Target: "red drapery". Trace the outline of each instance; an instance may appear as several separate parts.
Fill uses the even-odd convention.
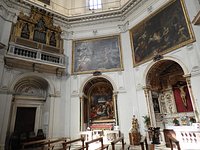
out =
[[[177,112],[192,112],[193,110],[193,109],[192,105],[191,100],[187,86],[184,86],[183,91],[184,89],[186,102],[186,107],[184,104],[181,96],[181,92],[180,88],[176,87],[173,88],[174,98],[175,96],[175,101],[177,109]]]

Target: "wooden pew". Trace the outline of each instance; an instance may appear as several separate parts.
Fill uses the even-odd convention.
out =
[[[78,147],[73,148],[73,150],[84,150],[85,146],[84,145],[84,140],[85,142],[84,137],[81,138],[76,139],[68,141],[67,141],[63,143],[62,142],[63,148],[63,150],[67,150],[67,148],[70,150],[70,149],[72,145],[72,143],[77,143],[75,142],[81,141],[81,148],[80,146]]]
[[[51,139],[41,144],[42,146],[42,150],[52,150],[56,147],[55,146],[59,144],[62,145],[62,147],[60,148],[56,148],[56,150],[63,150],[63,144],[65,142],[67,142],[68,138],[60,138],[58,139]]]
[[[169,139],[170,145],[171,150],[173,150],[173,143],[175,143],[176,144],[177,150],[181,150],[180,145],[178,140],[170,135],[167,135],[168,139]]]
[[[22,143],[22,149],[24,149],[31,146],[37,147],[41,147],[42,144],[49,141],[48,139],[42,139],[44,140],[39,140],[27,142]]]
[[[150,149],[148,147],[147,139],[146,136],[142,136],[140,141],[140,145],[142,150],[145,150],[146,147],[146,150]]]
[[[104,149],[108,150],[109,145],[107,144],[103,144],[103,137],[99,137],[101,138],[98,138],[91,140],[87,142],[86,143],[86,150],[89,150],[89,145],[91,144],[95,144],[96,142],[100,142],[101,146],[95,149],[96,150],[104,150]],[[90,148],[90,150],[91,150],[91,149]]]
[[[121,150],[129,150],[130,146],[131,145],[126,145],[124,141],[124,137],[122,136],[120,137],[115,140],[111,142],[112,148],[112,150],[115,150],[115,145],[119,142],[121,142]]]

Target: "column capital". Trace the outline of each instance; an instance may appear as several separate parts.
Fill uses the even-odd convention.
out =
[[[118,25],[118,27],[120,31],[120,32],[124,33],[124,32],[128,31],[129,27],[128,29],[129,25],[129,21],[127,21],[127,22],[121,25]]]
[[[62,39],[67,40],[72,40],[73,38],[74,31],[67,31],[63,30],[61,34]]]

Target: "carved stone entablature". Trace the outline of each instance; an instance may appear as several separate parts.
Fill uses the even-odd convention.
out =
[[[87,14],[68,14],[68,16],[65,14],[54,12],[54,17],[55,21],[68,23],[68,25],[79,26],[83,24],[81,23],[91,23],[91,22],[95,24],[96,23],[95,21],[101,22],[101,21],[106,22],[109,20],[124,20],[132,10],[134,10],[141,6],[146,2],[149,0],[129,0],[127,3],[120,8],[112,9],[114,10],[104,11],[100,11],[100,12],[92,10],[91,13],[87,12]],[[22,3],[28,6],[33,6],[42,8],[44,6],[33,5],[35,4],[30,1],[24,0],[21,0],[21,4]],[[43,8],[47,11],[49,11],[49,9]]]
[[[62,29],[58,26],[54,26],[53,23],[53,15],[49,13],[48,14],[45,10],[39,9],[32,7],[30,16],[25,15],[23,12],[20,12],[16,24],[14,25],[14,29],[11,37],[11,41],[25,46],[37,48],[54,53],[64,54],[63,53],[63,40],[61,39],[61,35]]]

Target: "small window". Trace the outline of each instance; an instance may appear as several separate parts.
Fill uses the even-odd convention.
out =
[[[102,5],[101,0],[89,0],[89,9],[91,10],[98,9],[102,8]]]

